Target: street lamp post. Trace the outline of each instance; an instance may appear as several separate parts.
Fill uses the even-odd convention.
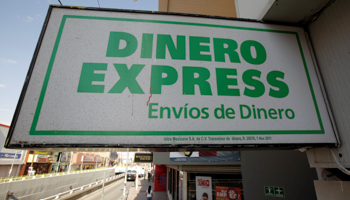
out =
[[[35,151],[34,150],[33,157],[32,157],[31,167],[33,167],[34,158],[35,158]],[[33,168],[32,169],[33,169]]]
[[[71,170],[72,161],[73,157],[73,152],[71,152],[69,165],[68,170],[69,173]]]
[[[97,158],[99,157],[96,156],[95,169],[97,169]]]
[[[126,190],[127,178],[128,165],[129,161],[129,148],[127,148],[127,155],[126,164],[125,175],[124,186],[123,195],[123,199],[125,200],[125,194]]]
[[[56,172],[58,172],[61,159],[62,155],[63,152],[62,151],[59,155],[59,158],[57,167]]]
[[[17,154],[17,150],[16,150],[12,163],[11,168],[10,168],[8,177],[12,176],[11,175],[11,173],[13,168],[14,162],[16,158]]]
[[[83,164],[84,156],[82,156],[81,162],[82,160],[81,171],[83,167]]]

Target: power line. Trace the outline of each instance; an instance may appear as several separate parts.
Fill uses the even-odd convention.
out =
[[[97,0],[99,6],[100,8],[100,5],[99,0]]]
[[[58,0],[60,4],[61,6],[62,4],[60,0]]]

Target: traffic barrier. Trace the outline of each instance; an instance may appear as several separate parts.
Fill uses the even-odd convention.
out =
[[[33,175],[26,175],[14,177],[13,176],[8,178],[0,178],[0,183],[7,182],[20,181],[30,179],[42,178],[47,177],[57,176],[73,174],[78,173],[84,173],[98,170],[107,169],[104,167],[102,168],[93,169],[85,170],[80,170],[68,172],[50,173],[41,174]]]
[[[110,168],[98,170],[89,170],[79,171],[79,173],[72,172],[63,174],[64,173],[50,174],[44,174],[44,179],[42,174],[34,176],[16,177],[17,178],[12,177],[12,179],[17,179],[10,181],[11,178],[7,178],[8,180],[1,179],[3,180],[0,183],[0,196],[5,196],[11,194],[11,198],[14,198],[26,200],[36,200],[44,198],[63,192],[72,188],[76,188],[103,179],[104,176],[109,177],[115,176],[114,169]]]
[[[108,177],[104,179],[88,184],[69,190],[66,191],[49,197],[41,199],[39,200],[47,200],[58,199],[67,197],[67,195],[77,195],[79,194],[74,194],[74,192],[79,192],[84,191],[82,190],[86,191],[90,190],[98,186],[104,182],[107,183],[111,181],[116,179],[120,179],[124,177],[125,174],[120,174],[112,177]],[[84,189],[89,189],[87,190]]]

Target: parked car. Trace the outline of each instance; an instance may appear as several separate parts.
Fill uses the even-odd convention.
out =
[[[128,170],[127,173],[127,180],[135,180],[136,178],[136,170]]]

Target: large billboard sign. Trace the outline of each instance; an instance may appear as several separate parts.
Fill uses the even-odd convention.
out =
[[[46,24],[30,69],[30,73],[14,118],[8,143],[9,147],[21,144],[56,144],[73,145],[77,147],[125,145],[133,147],[143,146],[172,145],[178,146],[192,144],[198,145],[285,144],[337,144],[303,28],[268,24],[255,22],[153,13],[126,12],[97,9],[79,9],[64,7],[50,7]]]

